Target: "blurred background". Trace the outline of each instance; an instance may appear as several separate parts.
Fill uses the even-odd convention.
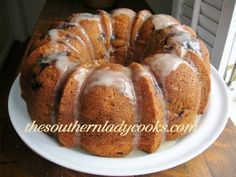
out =
[[[230,96],[233,101],[232,104],[236,108],[236,60],[236,15],[235,0],[135,0],[87,0],[68,0],[68,2],[75,3],[78,5],[85,6],[84,10],[88,10],[92,12],[97,8],[104,8],[110,10],[113,8],[121,6],[121,3],[125,7],[138,7],[135,9],[142,9],[149,8],[155,13],[163,13],[172,15],[181,21],[181,23],[191,26],[197,33],[200,38],[206,43],[211,55],[212,60],[211,63],[219,72],[221,76],[225,81],[229,88],[230,92]],[[45,5],[50,2],[56,3],[57,2],[61,3],[64,0],[0,0],[0,7],[0,70],[4,69],[4,63],[6,63],[10,54],[14,57],[19,52],[24,52],[30,38],[33,35],[34,29]],[[46,7],[53,9],[54,7],[50,7]],[[60,11],[64,11],[63,7]],[[60,16],[60,12],[56,13]],[[48,14],[43,13],[44,16]]]

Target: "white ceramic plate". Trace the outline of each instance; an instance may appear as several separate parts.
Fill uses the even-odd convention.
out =
[[[16,79],[11,89],[9,97],[8,107],[11,121],[16,131],[24,142],[34,151],[41,156],[59,165],[78,171],[101,175],[117,175],[121,176],[126,175],[137,175],[161,171],[181,164],[193,158],[198,155],[210,146],[217,138],[223,130],[228,120],[228,109],[229,105],[228,100],[227,89],[223,81],[219,76],[216,70],[212,66],[211,70],[212,88],[207,109],[200,119],[197,129],[192,133],[181,139],[167,148],[163,149],[151,154],[146,154],[139,151],[132,152],[129,156],[122,158],[104,158],[91,155],[78,148],[69,149],[61,147],[54,138],[50,137],[43,133],[28,133],[24,132],[26,125],[31,122],[31,120],[28,114],[25,102],[20,96],[19,75]]]

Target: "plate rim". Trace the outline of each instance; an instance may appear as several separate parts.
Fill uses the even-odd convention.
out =
[[[223,91],[222,93],[225,97],[225,108],[226,108],[223,113],[224,115],[224,119],[222,119],[222,124],[218,126],[217,132],[210,136],[210,140],[202,145],[201,144],[200,148],[193,152],[190,152],[182,158],[174,161],[165,166],[165,168],[163,169],[157,167],[148,169],[132,169],[129,171],[120,172],[119,170],[119,173],[113,171],[102,169],[94,171],[94,170],[83,168],[78,167],[76,169],[66,163],[56,161],[52,158],[44,153],[38,148],[29,143],[28,141],[18,129],[17,125],[14,124],[13,115],[11,108],[11,104],[14,87],[17,81],[17,78],[19,81],[20,74],[17,76],[14,82],[11,87],[8,99],[8,110],[10,119],[13,126],[15,130],[20,137],[27,146],[37,154],[46,159],[54,163],[72,170],[92,174],[110,176],[115,176],[138,175],[147,174],[156,172],[169,169],[181,164],[182,164],[192,159],[203,152],[204,151],[212,144],[213,144],[220,135],[224,129],[227,123],[228,119],[229,102],[229,98],[227,88],[223,80],[219,75],[215,68],[211,65],[211,73],[212,79],[214,76],[217,80],[217,85],[220,86]],[[100,157],[96,157],[101,159],[105,159],[107,158]],[[119,158],[122,164],[123,159],[123,158]],[[146,157],[152,155],[150,154],[151,155],[146,155]],[[140,157],[136,157],[134,158],[138,158]]]

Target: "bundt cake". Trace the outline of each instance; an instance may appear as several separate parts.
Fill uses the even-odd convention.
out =
[[[113,10],[110,14],[100,9],[99,14],[81,13],[73,14],[64,22],[59,24],[34,42],[31,47],[21,71],[21,76],[20,80],[22,96],[26,102],[30,117],[39,125],[45,124],[56,125],[68,125],[76,122],[82,125],[104,125],[108,121],[115,126],[124,122],[127,126],[132,125],[166,125],[167,131],[151,131],[129,132],[122,137],[120,132],[76,131],[59,131],[54,133],[62,146],[69,147],[80,147],[92,154],[100,156],[117,157],[126,155],[134,149],[138,149],[149,153],[155,152],[163,141],[176,140],[189,132],[168,131],[173,125],[194,125],[197,115],[203,113],[207,104],[210,90],[210,63],[209,54],[205,44],[201,41],[190,27],[182,25],[173,17],[164,14],[152,15],[147,9],[136,13],[130,9],[121,8]]]

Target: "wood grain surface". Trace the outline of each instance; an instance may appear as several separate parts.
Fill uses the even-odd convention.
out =
[[[22,59],[27,52],[28,48],[32,41],[52,26],[52,22],[64,19],[74,12],[94,12],[94,10],[87,9],[84,5],[82,1],[76,0],[71,1],[61,0],[49,0],[46,4],[41,14],[33,35],[30,41],[20,45],[16,43],[11,53],[0,74],[0,156],[0,177],[85,177],[96,176],[77,172],[61,167],[42,158],[27,147],[18,136],[10,122],[7,107],[7,100],[11,85],[19,71],[20,63],[22,63]],[[142,176],[149,177],[173,177],[177,176],[184,177],[236,177],[236,128],[230,120],[229,120],[226,127],[221,135],[213,145],[200,155],[184,164],[171,169],[156,173]],[[142,9],[148,9],[147,4],[143,1],[129,0],[131,1],[120,0],[117,7],[127,7],[138,11]],[[26,53],[23,55],[22,51]]]

